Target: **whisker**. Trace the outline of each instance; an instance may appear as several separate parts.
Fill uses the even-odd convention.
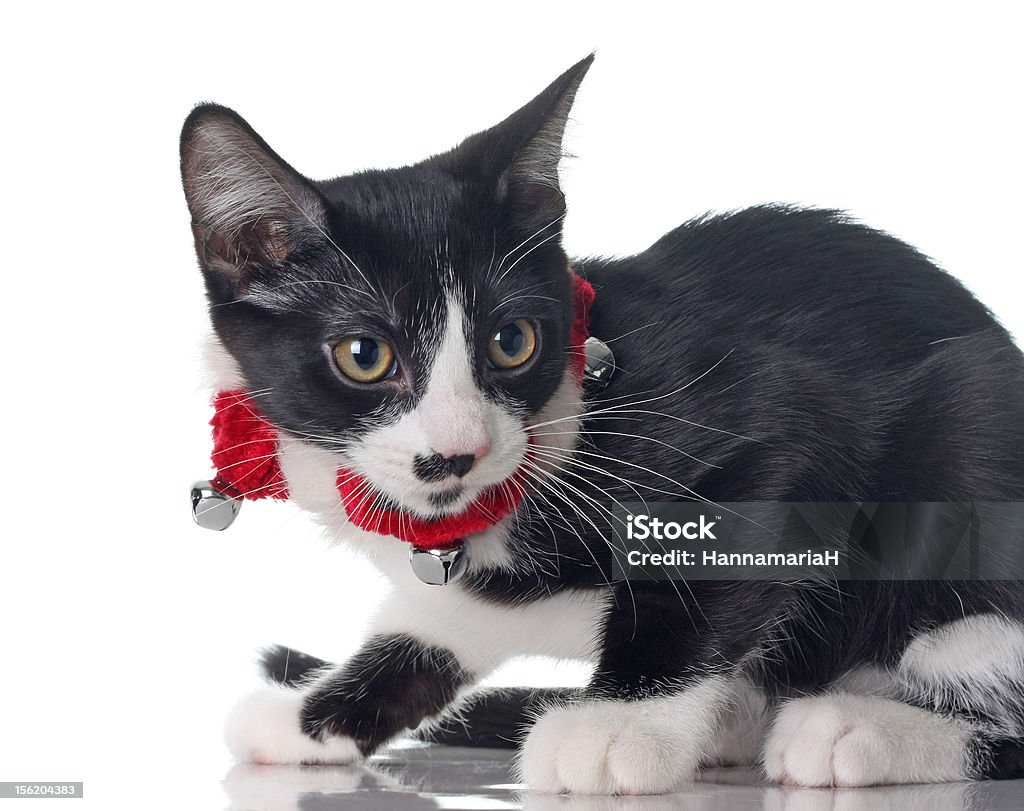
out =
[[[607,489],[597,487],[591,480],[581,475],[563,468],[559,466],[559,472],[570,475],[593,487],[608,498],[622,509],[624,513],[628,513],[624,505],[610,493]],[[633,492],[645,506],[648,510],[646,501],[643,497],[627,480],[616,477],[601,468],[591,465],[587,465],[568,458],[564,461],[572,462],[596,472],[609,476],[609,478],[618,478],[629,486]],[[585,498],[594,506],[607,512],[610,516],[614,517],[625,527],[627,521],[614,515],[614,513],[593,499],[588,497],[576,488],[574,488],[576,492]],[[675,582],[670,580],[673,589],[676,593],[681,603],[689,616],[689,607],[684,599]],[[674,567],[677,573],[686,585],[687,589],[693,598],[692,588],[682,575],[681,570],[677,564]],[[653,551],[650,546],[645,540],[640,542],[648,552]],[[618,547],[611,547],[623,553],[627,551]],[[697,603],[698,611],[703,612]],[[626,579],[627,585],[629,582],[628,577]],[[566,484],[563,479],[562,483]],[[636,629],[634,626],[634,633]]]
[[[519,256],[499,277],[495,283],[498,284],[514,269],[516,265],[534,251],[553,239],[560,237],[561,232],[558,231],[546,237]]]
[[[556,495],[580,517],[590,524],[599,537],[607,544],[607,539],[589,516],[584,511],[562,492],[558,489],[548,475],[542,476],[524,466],[524,473],[529,479],[546,488]],[[614,599],[614,590],[594,552],[579,533],[574,533],[591,558],[602,580],[612,593]],[[633,598],[631,586],[629,588],[631,599]],[[635,599],[634,601],[634,614],[635,612]]]
[[[696,491],[662,473],[640,465],[603,454],[576,449],[572,453],[603,459],[618,464],[641,470],[673,484],[685,491],[685,495],[689,495],[691,500],[696,500],[717,508],[734,515],[764,530],[773,536],[778,537],[776,533],[758,522],[703,496]],[[640,486],[658,492],[677,497],[684,495],[683,493],[674,493],[643,483],[634,483]]]
[[[540,228],[504,255],[493,273],[501,273],[501,269],[505,261],[517,251],[526,245],[532,240],[544,231],[561,220],[565,217],[566,212],[564,212],[544,226]],[[498,280],[498,283],[504,277],[504,273]],[[488,281],[492,278],[488,273]]]
[[[579,433],[583,433],[588,436],[598,436],[602,435],[615,436],[652,442],[670,449],[698,463],[720,470],[721,466],[701,459],[669,443],[653,437],[623,432],[607,431],[596,431],[588,429],[582,432],[565,431],[557,432],[531,433],[531,436],[544,436],[573,435]]]
[[[736,349],[731,349],[723,357],[704,372],[687,383],[670,392],[650,398],[647,398],[628,404],[630,406],[641,405],[665,399],[676,395],[698,382],[709,374],[726,360]],[[609,408],[588,412],[586,416],[593,414],[601,414],[619,408],[617,405]],[[551,424],[552,421],[548,421],[526,426],[527,429],[533,429]]]

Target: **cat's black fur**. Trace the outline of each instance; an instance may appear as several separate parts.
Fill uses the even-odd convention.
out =
[[[635,257],[570,262],[596,289],[591,331],[613,345],[620,372],[588,411],[576,464],[563,475],[595,501],[694,498],[716,501],[1024,501],[1024,357],[997,320],[958,282],[905,243],[833,211],[764,206],[685,223]],[[388,332],[414,367],[427,365],[439,339],[439,277],[417,270],[444,260],[480,317],[509,297],[541,324],[544,344],[536,360],[514,377],[478,372],[480,388],[532,415],[550,398],[565,369],[572,298],[559,234],[564,207],[556,178],[562,126],[589,60],[584,60],[509,119],[445,154],[413,166],[312,184],[290,169],[235,114],[213,105],[196,108],[183,132],[183,172],[218,336],[239,362],[252,389],[273,389],[259,404],[275,423],[297,434],[344,438],[372,428],[381,413],[396,415],[414,407],[422,391],[399,382],[369,390],[346,383],[321,362],[321,344],[357,331]],[[756,582],[635,583],[614,585],[615,606],[606,617],[597,669],[586,696],[638,699],[680,690],[702,675],[740,668],[773,695],[815,690],[858,663],[894,664],[914,633],[968,615],[993,611],[1024,621],[1024,591],[1014,582],[847,582],[840,590]],[[555,528],[525,507],[508,543],[533,553],[543,564],[526,575],[485,569],[471,573],[467,589],[493,604],[523,603],[572,587],[604,588],[609,559],[600,512],[582,496],[577,504],[591,519],[565,508]],[[201,137],[210,123],[236,129],[262,167],[306,211],[269,226],[257,221],[218,231],[198,191],[205,163]],[[425,649],[404,659],[436,664],[437,689],[409,693],[430,674],[388,671],[376,681],[374,705],[389,708],[387,730],[334,729],[361,737],[367,749],[442,706],[441,683],[459,670],[443,651]],[[991,740],[979,734],[973,773],[995,777],[1024,776],[1020,740]],[[316,734],[348,707],[333,689],[311,699],[307,728]],[[1024,688],[1014,701],[928,708],[979,719],[983,706],[1024,719]],[[310,659],[287,671],[281,650],[267,656],[269,676],[291,684],[323,663]],[[532,249],[494,285],[485,271],[524,240]],[[632,410],[601,412],[610,402],[637,403]],[[628,218],[629,201],[610,200]],[[366,290],[381,290],[390,311]],[[767,645],[773,656],[749,659]]]

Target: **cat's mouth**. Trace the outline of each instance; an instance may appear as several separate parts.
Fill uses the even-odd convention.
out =
[[[495,441],[490,453],[480,457],[470,470],[459,475],[455,473],[426,482],[413,463],[386,458],[379,447],[363,446],[344,454],[344,468],[358,475],[356,479],[339,483],[342,496],[350,506],[361,512],[365,510],[385,511],[428,522],[453,518],[489,505],[494,500],[518,499],[518,492],[523,489],[519,478],[528,453],[529,438],[524,433],[507,431]]]
[[[459,502],[464,493],[464,488],[461,486],[455,486],[449,489],[429,494],[427,501],[434,507],[441,512]]]
[[[433,521],[441,520],[464,512],[479,494],[467,495],[466,487],[456,486],[449,489],[431,493],[425,496],[426,505],[413,505],[382,492],[378,492],[372,505],[375,510],[391,511],[413,515],[424,520]]]
[[[422,549],[445,548],[460,540],[486,530],[500,522],[517,508],[524,492],[518,468],[509,479],[471,491],[465,490],[466,485],[449,486],[415,494],[419,502],[430,502],[430,496],[440,496],[442,500],[452,499],[452,505],[440,508],[430,505],[410,510],[408,487],[405,496],[400,502],[366,480],[339,469],[337,486],[350,521],[359,528],[379,535],[395,537]],[[373,495],[368,498],[357,496],[368,491]]]
[[[489,492],[502,486],[504,480],[497,483],[478,486],[473,486],[462,483],[444,488],[427,492],[406,490],[398,490],[404,494],[400,497],[382,489],[378,491],[377,506],[414,516],[427,521],[437,521],[464,513],[477,500],[483,497]]]
[[[512,483],[520,466],[507,459],[498,470],[489,470],[477,478],[470,476],[465,480],[441,482],[428,486],[396,471],[383,471],[363,472],[354,480],[347,477],[339,481],[342,498],[350,506],[355,506],[359,511],[366,510],[379,513],[386,512],[428,522],[444,520],[462,515],[482,500],[486,502],[499,491],[515,491],[520,487]]]
[[[463,498],[465,492],[463,487],[458,486],[447,490],[429,494],[426,499],[431,509],[430,513],[421,517],[431,519],[438,519],[461,511],[466,504],[467,500]],[[378,492],[374,498],[373,509],[404,512],[423,513],[420,509],[414,509],[395,498],[382,492]]]

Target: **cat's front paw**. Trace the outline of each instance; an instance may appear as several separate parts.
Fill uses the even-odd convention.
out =
[[[782,784],[809,787],[854,787],[889,784],[947,782],[963,779],[965,775],[965,754],[970,735],[955,722],[927,711],[884,698],[837,694],[793,700],[783,706],[771,729],[764,751],[764,764],[767,777]]]
[[[649,702],[600,701],[549,710],[536,722],[523,743],[518,764],[522,779],[533,790],[546,793],[611,794],[660,794],[669,792],[682,782],[691,779],[697,768],[700,752],[694,744],[650,717]]]
[[[268,686],[246,696],[235,705],[228,717],[225,737],[229,750],[239,761],[263,764],[285,764],[316,763],[347,764],[362,759],[362,754],[354,741],[347,737],[328,737],[321,742],[311,737],[303,731],[301,717],[304,698],[302,693],[293,689],[277,686]]]

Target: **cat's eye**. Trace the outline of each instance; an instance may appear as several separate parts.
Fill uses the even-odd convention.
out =
[[[344,339],[334,346],[333,352],[336,364],[342,373],[355,382],[367,384],[379,382],[394,376],[397,372],[397,364],[394,351],[388,343],[382,340],[366,336],[352,336]]]
[[[523,365],[533,356],[537,346],[537,337],[534,327],[526,319],[516,319],[497,330],[491,338],[488,348],[488,355],[491,362],[495,367],[505,370],[513,369]]]

